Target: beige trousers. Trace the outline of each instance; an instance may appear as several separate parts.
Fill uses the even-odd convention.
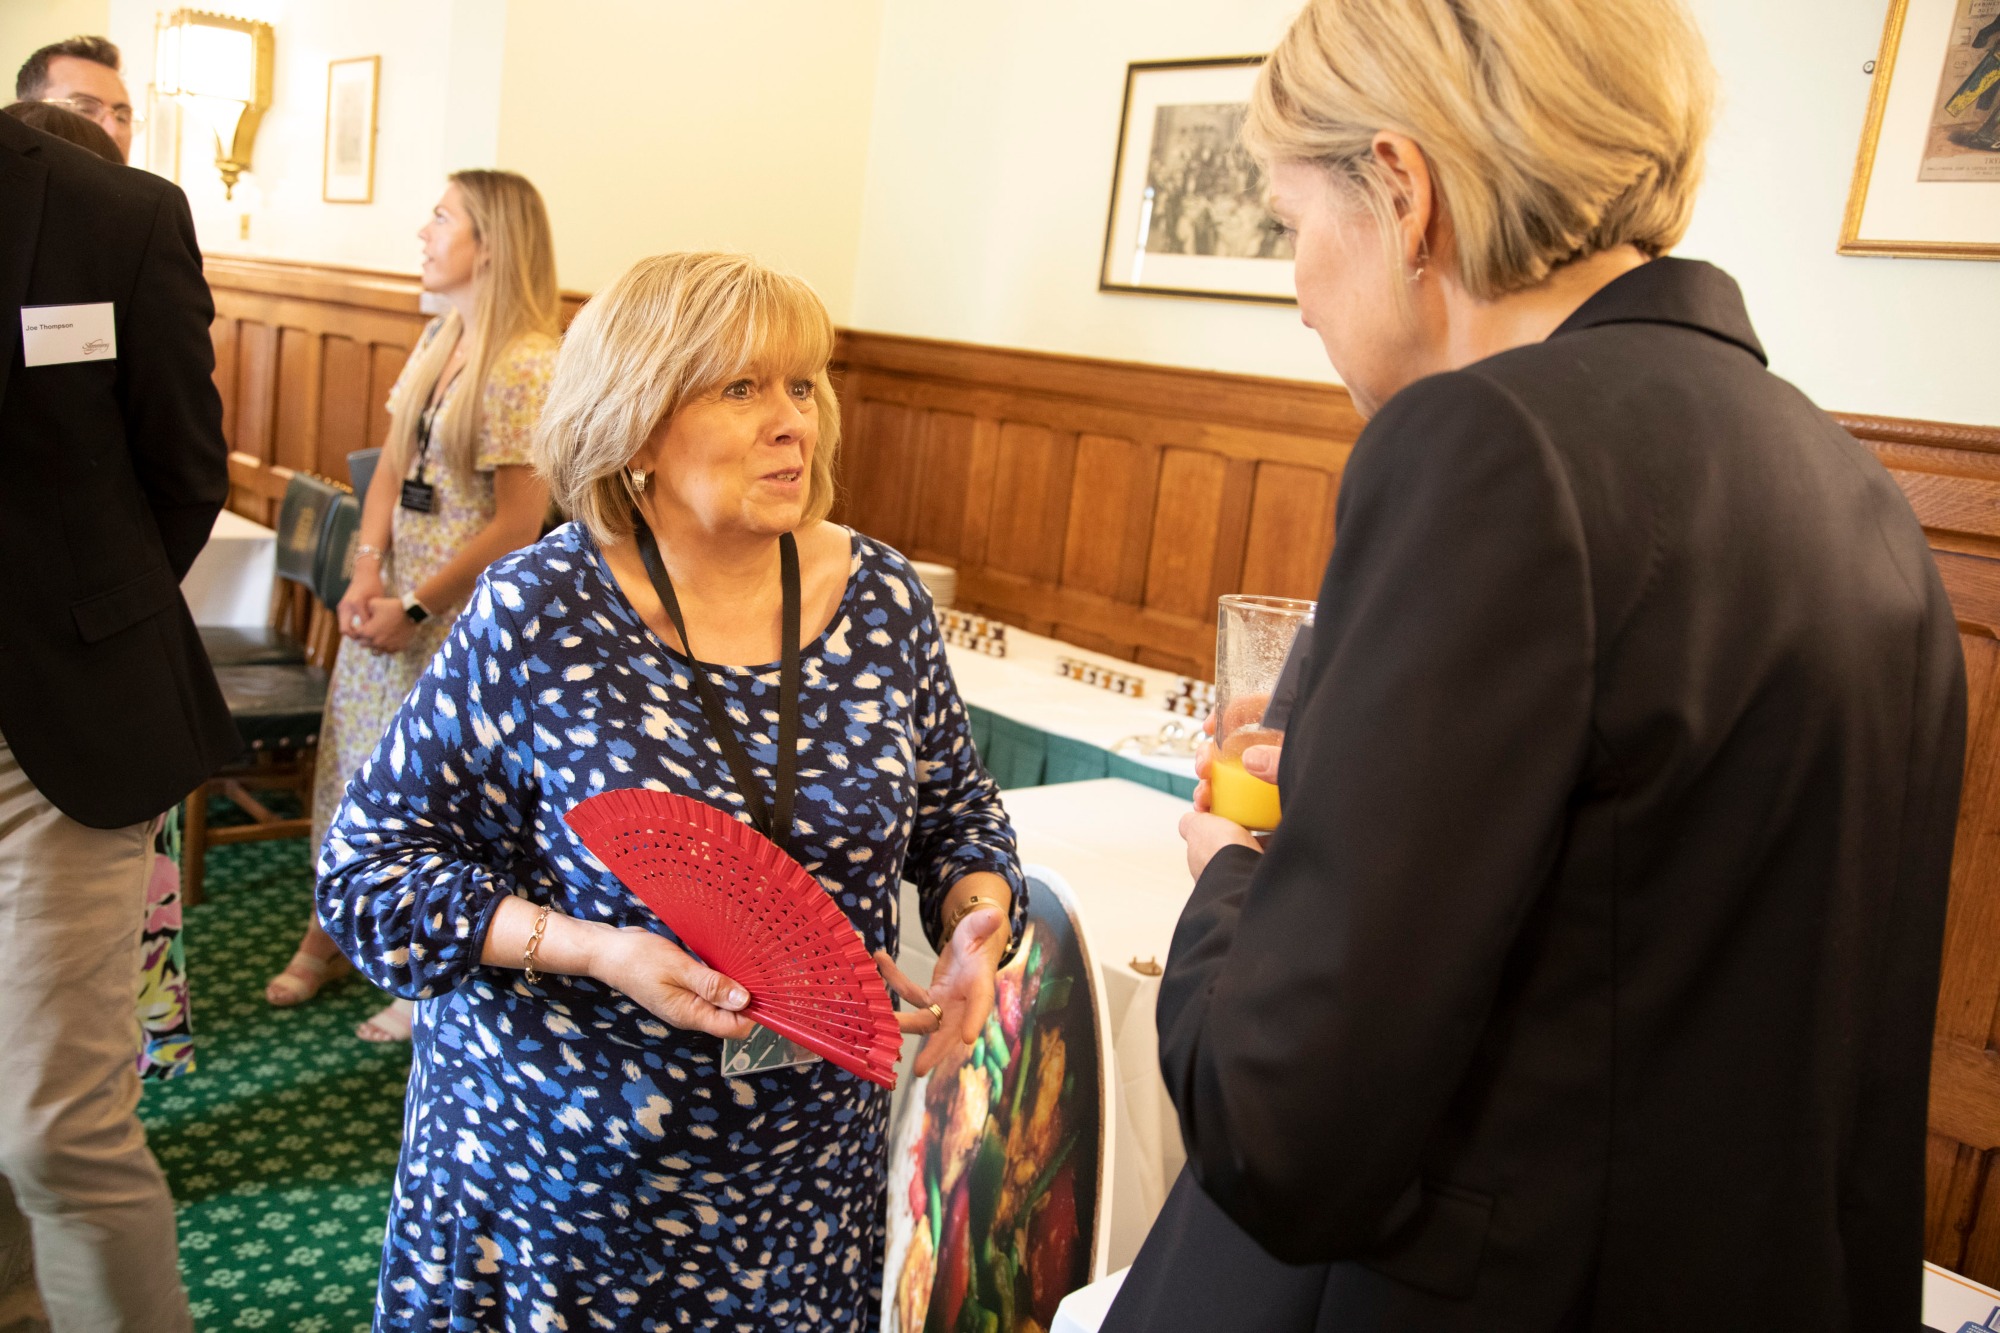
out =
[[[136,1014],[140,944],[151,853],[150,824],[106,831],[87,828],[57,811],[29,782],[0,736],[0,1333],[51,1327],[57,1333],[184,1333],[192,1326],[180,1277],[172,1200],[136,1113],[141,1088],[135,1065],[140,1039]]]

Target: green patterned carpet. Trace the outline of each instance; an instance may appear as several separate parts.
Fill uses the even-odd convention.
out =
[[[263,983],[291,957],[310,906],[310,874],[305,838],[216,848],[208,857],[207,902],[187,912],[186,939],[197,1056],[192,1074],[147,1085],[140,1112],[177,1201],[183,1270],[199,1330],[269,1329],[283,1333],[345,1333],[369,1328],[387,1202],[400,1133],[408,1048],[370,1046],[351,1035],[356,1024],[385,1002],[379,992],[349,975],[301,1009],[273,1010],[262,998]]]

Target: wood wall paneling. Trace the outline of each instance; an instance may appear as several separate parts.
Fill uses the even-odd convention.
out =
[[[836,516],[916,557],[944,560],[960,568],[960,600],[967,608],[1150,665],[1206,676],[1213,656],[1214,598],[1238,589],[1311,597],[1329,549],[1338,476],[1362,423],[1343,392],[1333,388],[851,332],[843,338],[841,379],[849,420],[845,502]]]
[[[204,264],[217,311],[212,333],[217,359],[216,383],[223,397],[225,433],[233,449],[266,462],[313,471],[345,481],[347,453],[380,444],[387,433],[387,393],[429,318],[420,308],[421,287],[413,276],[328,266],[214,257]],[[572,317],[584,298],[564,294],[564,318]]]
[[[843,413],[843,495],[835,516],[913,556],[957,565],[961,605],[1159,667],[1206,676],[1213,656],[1214,598],[1234,590],[1312,597],[1330,547],[1339,477],[1363,423],[1342,389],[846,331],[835,356]],[[1925,528],[1960,625],[1971,685],[1968,749],[1932,1064],[1926,1244],[1929,1259],[1989,1284],[2000,1284],[2000,821],[2000,429],[1860,416],[1836,417],[1890,469]],[[425,321],[411,277],[250,260],[210,260],[218,313],[213,335],[240,508],[267,521],[272,491],[258,467],[288,459],[344,479],[346,452],[382,440],[387,390]]]
[[[380,442],[387,418],[379,403],[428,319],[419,308],[420,293],[415,278],[357,270],[211,257],[206,266],[217,309],[214,336],[218,360],[217,383],[224,399],[226,436],[234,450],[264,462],[346,480],[346,453]]]
[[[321,341],[319,409],[316,431],[320,446],[330,456],[341,456],[373,445],[377,440],[371,437],[371,377],[374,348],[354,338],[330,332]]]
[[[1923,525],[1960,627],[1968,684],[1967,749],[1932,1052],[1927,1170],[1926,1253],[1930,1260],[1989,1284],[2000,1285],[2000,995],[2000,429],[1842,415],[1840,423],[1870,447],[1900,485]]]
[[[927,500],[913,507],[909,527],[912,557],[957,565],[966,555],[967,515],[971,492],[974,458],[978,445],[978,421],[970,414],[936,409],[925,414],[920,449],[924,467],[920,487]]]
[[[1140,604],[1160,614],[1194,620],[1208,616],[1219,571],[1216,567],[1227,499],[1227,480],[1232,464],[1222,456],[1184,448],[1162,448],[1149,524],[1150,538]],[[1233,587],[1240,570],[1240,559],[1223,575]]]

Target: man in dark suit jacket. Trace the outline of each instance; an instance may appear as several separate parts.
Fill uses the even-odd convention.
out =
[[[138,1124],[134,992],[154,822],[240,745],[179,588],[227,494],[227,469],[208,328],[213,312],[185,199],[174,185],[0,118],[0,537],[0,806],[0,1177],[0,1273],[17,1272],[30,1229],[42,1303],[55,1327],[182,1330],[189,1318],[178,1276],[171,1200]],[[0,1292],[0,1324],[33,1306],[32,1289]]]
[[[1733,281],[1709,265],[1659,258],[1610,281],[1547,338],[1410,384],[1368,424],[1346,468],[1314,638],[1278,770],[1285,817],[1266,852],[1226,845],[1205,866],[1174,940],[1157,1007],[1163,1072],[1183,1125],[1190,1167],[1104,1328],[1113,1333],[1224,1328],[1382,1333],[1728,1333],[1784,1329],[1914,1333],[1921,1271],[1927,1070],[1964,742],[1965,684],[1954,616],[1909,504],[1869,453],[1766,365]]]

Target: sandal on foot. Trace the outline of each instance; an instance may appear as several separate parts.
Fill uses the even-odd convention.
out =
[[[411,1035],[411,1002],[398,999],[385,1007],[356,1027],[356,1035],[360,1040],[380,1044],[410,1041]]]
[[[273,1007],[293,1007],[311,1000],[326,982],[348,970],[350,965],[344,956],[337,954],[323,960],[301,951],[296,953],[284,969],[267,983],[264,997]]]

